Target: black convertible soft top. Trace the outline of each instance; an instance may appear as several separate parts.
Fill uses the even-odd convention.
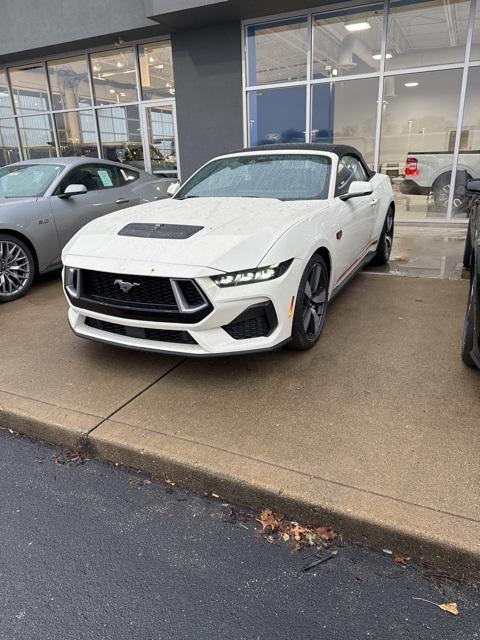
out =
[[[257,151],[269,151],[274,150],[278,151],[283,150],[287,151],[292,150],[318,151],[329,152],[337,155],[341,158],[346,155],[351,155],[357,158],[362,164],[370,179],[375,175],[374,171],[370,169],[360,152],[352,146],[340,144],[300,143],[285,143],[281,144],[262,145],[244,148],[231,153],[240,153]]]

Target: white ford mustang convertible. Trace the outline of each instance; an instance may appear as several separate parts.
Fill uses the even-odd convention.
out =
[[[383,264],[388,261],[392,247],[394,224],[394,201],[389,177],[371,171],[358,151],[348,146],[301,144],[258,147],[221,156],[208,162],[181,186],[175,185],[172,199],[143,204],[96,219],[80,230],[63,250],[64,288],[70,306],[68,316],[75,335],[124,347],[196,356],[241,353],[272,349],[288,343],[292,348],[305,350],[315,345],[323,330],[329,301],[365,263]]]

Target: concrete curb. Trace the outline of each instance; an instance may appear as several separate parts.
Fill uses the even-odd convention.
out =
[[[84,450],[92,457],[142,470],[198,492],[213,492],[230,501],[256,508],[269,506],[296,520],[333,526],[346,539],[380,549],[386,548],[408,555],[446,571],[454,578],[477,581],[480,574],[479,524],[454,515],[430,510],[422,506],[399,502],[387,497],[330,482],[225,451],[220,452],[212,447],[172,436],[134,427],[130,425],[52,406],[48,404],[0,392],[0,426],[74,450]],[[460,526],[462,531],[462,544],[455,538]],[[279,486],[289,487],[289,491],[278,491]]]

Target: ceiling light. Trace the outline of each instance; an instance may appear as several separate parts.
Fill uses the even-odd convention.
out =
[[[372,58],[376,60],[381,60],[381,56],[382,57],[381,53],[377,53],[377,54],[372,55]],[[386,53],[385,57],[386,59],[390,59],[392,58],[392,54],[390,53]]]
[[[403,85],[406,87],[414,87],[418,86],[419,83],[417,82],[408,82]]]
[[[162,64],[157,64],[159,65],[154,65],[156,66],[153,68],[158,69],[160,70],[164,68],[164,65]]]
[[[371,28],[371,27],[370,23],[366,22],[360,22],[356,23],[352,23],[346,24],[344,25],[346,30],[351,32],[360,31],[366,30]]]
[[[153,56],[150,56],[149,58],[149,62],[151,63],[155,62],[155,60]]]
[[[122,62],[118,61],[116,64],[117,68],[122,68],[124,66]]]
[[[114,89],[110,89],[109,91],[112,95],[113,93],[114,95],[115,91]]]

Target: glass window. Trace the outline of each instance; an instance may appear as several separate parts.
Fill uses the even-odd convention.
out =
[[[80,57],[70,58],[48,62],[48,69],[53,108],[55,110],[62,110],[78,108],[92,105],[88,75],[88,67],[85,55]]]
[[[20,156],[17,143],[14,120],[12,119],[0,119],[0,166],[20,161]]]
[[[450,180],[457,122],[462,74],[462,69],[447,70],[394,76],[385,78],[380,161],[380,170],[390,175],[396,196],[397,212],[406,217],[432,217],[446,214],[445,186]]]
[[[386,70],[402,69],[448,63],[458,63],[464,60],[470,5],[470,0],[430,0],[422,2],[412,2],[412,0],[393,0],[390,4],[387,39],[387,51],[392,55],[386,61]]]
[[[469,71],[462,128],[460,139],[460,152],[458,162],[453,200],[452,215],[456,217],[465,217],[468,207],[468,200],[465,195],[464,185],[470,179],[480,179],[480,111],[478,107],[480,103],[480,67],[471,67]]]
[[[377,4],[368,11],[342,10],[324,16],[320,15],[314,18],[313,29],[314,38],[312,67],[314,78],[332,77],[377,72],[380,65],[383,16],[383,2]]]
[[[143,169],[144,167],[143,148],[140,127],[139,110],[137,105],[123,106],[101,109],[97,111],[99,126],[102,152],[102,156],[107,159],[118,162],[124,162]]]
[[[148,100],[170,97],[175,94],[173,74],[173,68],[171,46],[170,42],[144,45],[139,46],[139,57],[143,99]]]
[[[36,115],[34,116],[27,116],[18,118],[18,122],[23,153],[25,159],[36,159],[46,157],[56,157],[56,150],[50,115]]]
[[[349,144],[357,148],[362,154],[369,165],[373,167],[375,142],[378,92],[378,78],[363,79],[331,82],[318,84],[313,87],[312,120],[312,142],[326,143]]]
[[[302,80],[306,78],[307,66],[307,50],[308,46],[307,23],[307,18],[295,18],[258,25],[252,25],[247,28],[248,74],[248,81],[250,85],[258,85],[288,81]]]
[[[0,170],[0,196],[5,197],[41,197],[56,177],[64,168],[62,165],[50,164],[41,164],[39,165],[22,165],[15,167],[6,167]]]
[[[132,48],[118,50],[99,53],[91,55],[91,65],[96,105],[103,105],[133,102],[138,101],[138,97],[136,81],[135,58],[135,54]]]
[[[342,195],[347,193],[352,181],[365,181],[369,179],[363,167],[358,159],[349,155],[345,155],[340,160],[338,166],[336,184],[336,195]]]
[[[5,71],[0,70],[0,117],[5,116],[11,115],[13,113],[10,96],[9,94],[6,73]]]
[[[151,168],[151,172],[162,177],[176,176],[177,170],[176,150],[174,124],[173,105],[164,104],[161,106],[149,106],[145,109]]]
[[[476,14],[474,24],[472,43],[470,58],[473,61],[480,61],[480,6],[477,1]]]
[[[54,114],[55,124],[56,124],[61,156],[98,156],[98,150],[96,142],[96,133],[94,115],[91,110],[82,111],[65,112]]]
[[[248,96],[248,107],[250,131],[250,144],[254,146],[259,145],[281,143],[294,143],[305,142],[306,102],[306,87],[288,87],[263,90],[249,91]]]
[[[177,194],[180,199],[192,197],[237,197],[274,198],[282,200],[324,199],[328,197],[331,167],[330,157],[319,155],[286,154],[270,155],[249,155],[216,160],[203,167]]]
[[[9,73],[16,112],[22,114],[40,112],[49,110],[49,106],[46,74],[43,64],[39,64],[22,68],[9,69]]]
[[[122,183],[120,175],[116,168],[106,165],[88,165],[86,164],[73,168],[62,181],[58,188],[58,193],[63,193],[66,187],[71,184],[77,184],[84,185],[88,191],[102,190],[121,186]]]

